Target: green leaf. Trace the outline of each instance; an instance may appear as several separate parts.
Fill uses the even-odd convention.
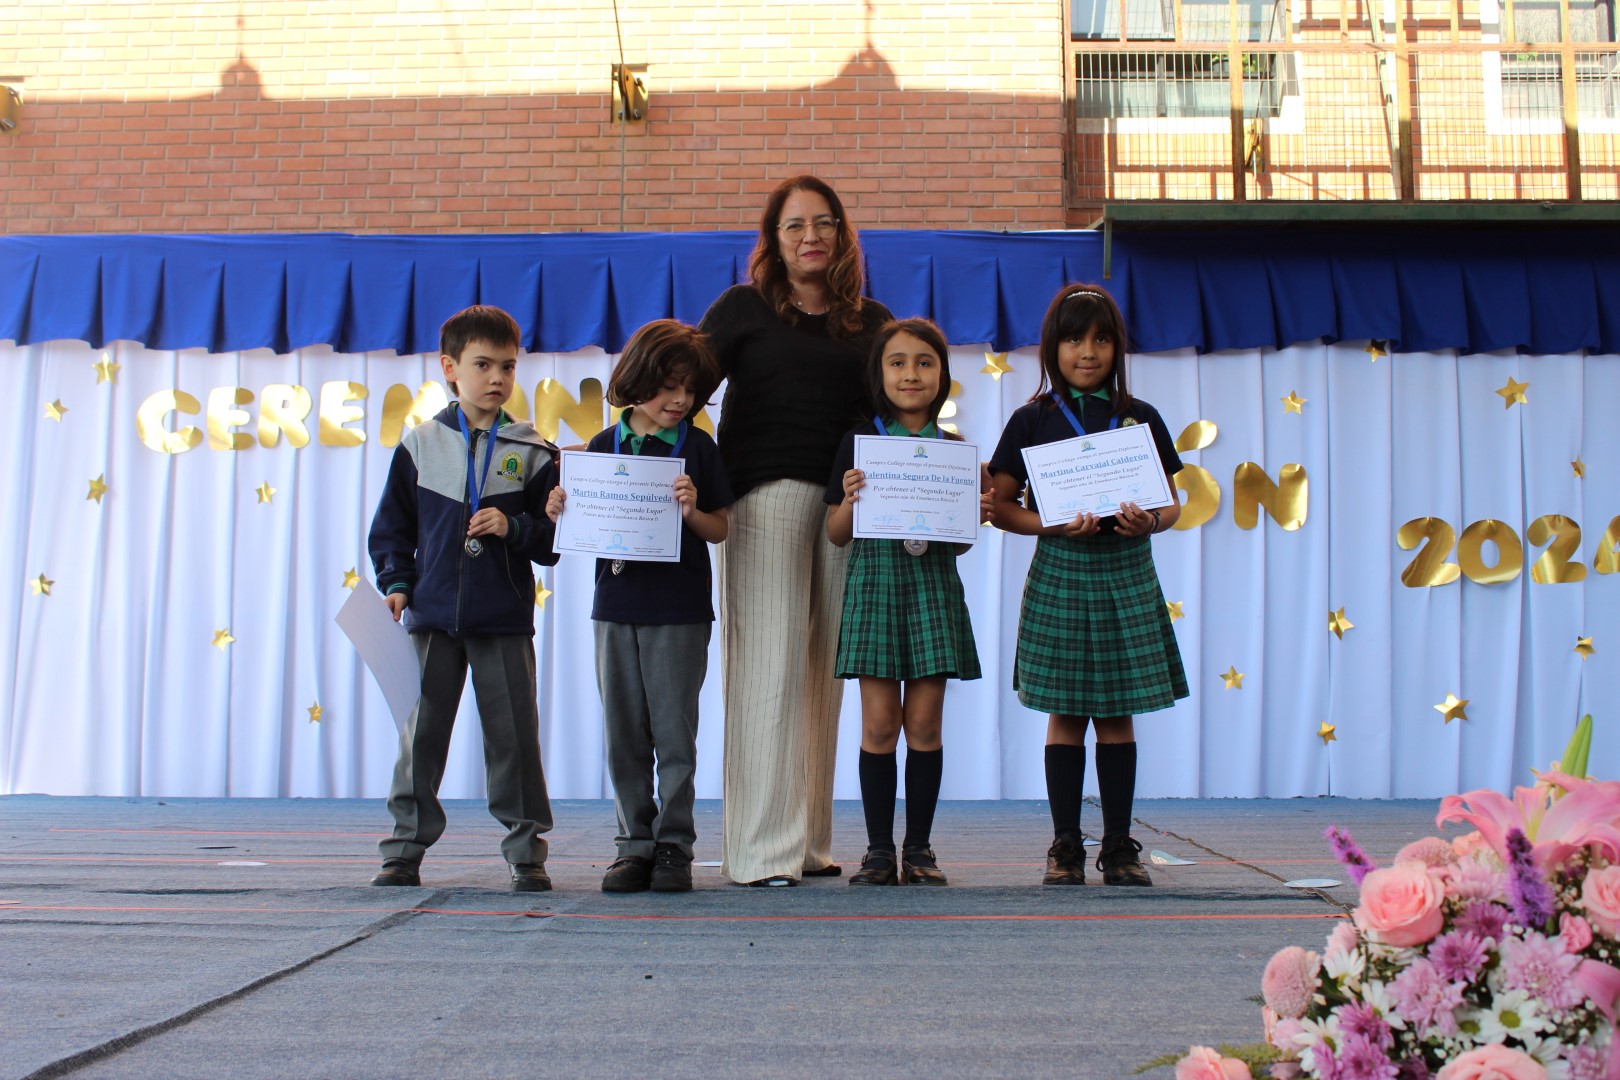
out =
[[[1579,721],[1565,750],[1559,767],[1565,774],[1578,778],[1586,778],[1593,731],[1593,721],[1590,714],[1586,714]]]

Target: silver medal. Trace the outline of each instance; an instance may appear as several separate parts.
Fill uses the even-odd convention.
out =
[[[471,537],[464,542],[464,550],[469,556],[474,557],[480,556],[483,550],[483,546],[479,538]]]
[[[611,573],[616,576],[621,574],[626,564],[625,560],[619,559],[614,559],[611,564]]]
[[[903,541],[903,546],[907,553],[913,556],[921,556],[928,550],[928,541],[919,539],[907,539]]]

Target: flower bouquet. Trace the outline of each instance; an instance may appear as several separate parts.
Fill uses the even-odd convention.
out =
[[[1406,845],[1390,867],[1376,869],[1342,829],[1327,830],[1334,849],[1361,890],[1352,921],[1337,925],[1321,953],[1291,945],[1272,957],[1262,977],[1266,1045],[1215,1050],[1199,1046],[1175,1063],[1177,1080],[1229,1080],[1250,1076],[1250,1065],[1272,1060],[1271,1076],[1360,1080],[1620,1080],[1620,1037],[1615,1031],[1620,998],[1620,782],[1584,779],[1592,722],[1584,717],[1562,762],[1536,774],[1536,785],[1517,788],[1512,799],[1485,789],[1443,799],[1436,824],[1464,823],[1476,830],[1449,840],[1433,836]]]

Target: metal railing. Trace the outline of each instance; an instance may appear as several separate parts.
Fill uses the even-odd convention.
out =
[[[1293,41],[1278,41],[1289,22],[1270,19],[1261,41],[1185,42],[1122,40],[1073,42],[1071,205],[1085,207],[1136,200],[1307,201],[1620,200],[1620,44],[1462,40],[1469,27],[1453,6],[1449,26],[1413,20],[1394,30],[1375,15],[1351,22],[1341,6],[1338,19],[1299,20]]]

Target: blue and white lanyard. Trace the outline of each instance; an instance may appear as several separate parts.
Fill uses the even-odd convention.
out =
[[[874,417],[873,422],[879,434],[885,437],[892,437],[886,427],[881,418]],[[943,439],[944,435],[942,430],[936,425],[936,431],[933,437]],[[908,434],[900,437],[914,438],[918,436]]]

